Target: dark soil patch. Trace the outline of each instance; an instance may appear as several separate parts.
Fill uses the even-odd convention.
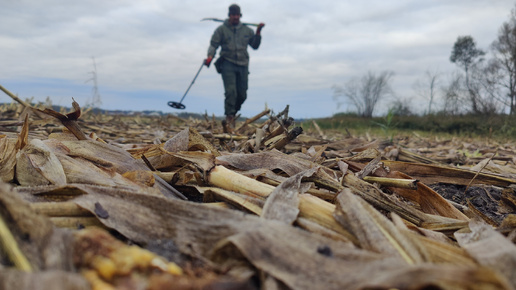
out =
[[[449,184],[438,183],[429,186],[446,199],[467,207],[468,200],[476,209],[498,224],[500,224],[507,214],[501,212],[500,208],[502,192],[501,188],[490,186],[470,186],[466,192],[466,186],[462,185]]]

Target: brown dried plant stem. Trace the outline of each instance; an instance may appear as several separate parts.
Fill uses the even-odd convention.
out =
[[[299,197],[299,211],[300,209],[299,217],[307,219],[314,222],[343,236],[349,241],[353,242],[356,246],[358,244],[356,237],[344,228],[337,222],[333,216],[336,206],[330,203],[309,194],[300,194]]]
[[[39,112],[41,112],[56,118],[79,140],[88,140],[88,139],[81,129],[77,122],[81,114],[81,110],[79,105],[74,99],[72,105],[75,111],[66,115],[60,113],[48,108]]]
[[[410,162],[428,164],[439,164],[439,162],[415,153],[405,149],[401,148],[399,148],[399,152],[398,159],[400,161]]]
[[[100,227],[106,227],[95,217],[50,217],[51,222],[56,226],[62,228],[67,228],[76,229],[82,227],[89,227],[93,226]]]
[[[30,206],[36,213],[51,217],[76,217],[93,216],[93,214],[87,210],[84,209],[72,202],[39,202],[37,203],[31,203]]]
[[[1,90],[5,93],[15,101],[19,103],[25,107],[31,107],[30,104],[27,103],[22,100],[15,95],[13,94],[8,90],[2,86],[0,84],[0,90]]]
[[[15,101],[19,103],[24,107],[34,109],[30,104],[25,102],[5,88],[4,87],[0,85],[0,90],[1,90]],[[44,116],[45,115],[36,110],[33,110],[40,118]]]
[[[367,176],[362,179],[370,183],[377,183],[383,186],[392,187],[403,188],[417,190],[417,183],[418,181],[414,179],[399,179],[391,178],[379,177],[371,176]]]
[[[489,163],[498,152],[498,149],[488,160],[476,173],[474,176],[469,182],[466,187],[464,191],[464,193],[465,195],[467,191],[475,179],[481,172]]]
[[[238,192],[244,194],[249,194],[252,196],[258,196],[265,197],[269,196],[275,187],[255,180],[253,179],[237,173],[222,166],[218,165],[211,170],[209,174],[209,183],[215,186],[228,190]]]
[[[251,118],[246,120],[236,131],[238,133],[248,125],[256,121],[262,117],[270,113],[270,111],[269,109],[265,109],[265,110],[255,116]]]
[[[31,265],[20,249],[13,235],[2,217],[0,217],[0,239],[4,250],[9,258],[13,263],[17,269],[28,272],[32,271]]]
[[[47,216],[56,227],[65,228],[70,228],[75,229],[81,227],[89,227],[93,226],[100,227],[106,227],[89,211],[82,208],[73,202],[38,202],[36,203],[31,203],[30,206],[36,213]]]
[[[219,188],[213,187],[209,189],[209,193],[214,195],[218,199],[222,200],[226,203],[232,204],[245,209],[259,216],[262,214],[262,206],[256,204],[249,200],[253,197],[247,197],[249,196],[235,194],[234,192],[226,190]]]

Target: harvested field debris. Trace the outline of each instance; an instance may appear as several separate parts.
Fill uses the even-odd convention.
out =
[[[277,115],[266,109],[254,118],[238,123],[233,132],[228,132],[215,117],[205,116],[204,120],[184,119],[173,116],[120,116],[85,112],[74,102],[72,112],[58,112],[21,102],[0,106],[0,225],[1,255],[0,288],[27,289],[80,289],[516,289],[516,194],[515,144],[482,143],[425,138],[415,135],[390,141],[367,137],[321,132],[304,132],[289,115],[288,107]]]

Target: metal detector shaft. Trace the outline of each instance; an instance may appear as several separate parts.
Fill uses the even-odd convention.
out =
[[[204,61],[203,61],[200,68],[199,69],[196,74],[194,78],[186,91],[183,96],[179,103],[182,103],[183,100],[187,94],[194,83],[199,74],[202,69],[204,65]]]
[[[191,83],[181,99],[180,102],[175,102],[171,101],[167,103],[170,106],[177,109],[185,109],[185,107],[182,103],[187,94],[194,83],[200,72],[205,64],[205,63],[204,59],[200,67]]]

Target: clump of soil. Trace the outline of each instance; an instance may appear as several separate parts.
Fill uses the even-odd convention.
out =
[[[507,214],[501,207],[502,189],[492,186],[471,186],[466,190],[466,186],[462,185],[438,183],[429,186],[446,199],[456,203],[467,207],[468,200],[476,209],[496,223],[500,224]]]

